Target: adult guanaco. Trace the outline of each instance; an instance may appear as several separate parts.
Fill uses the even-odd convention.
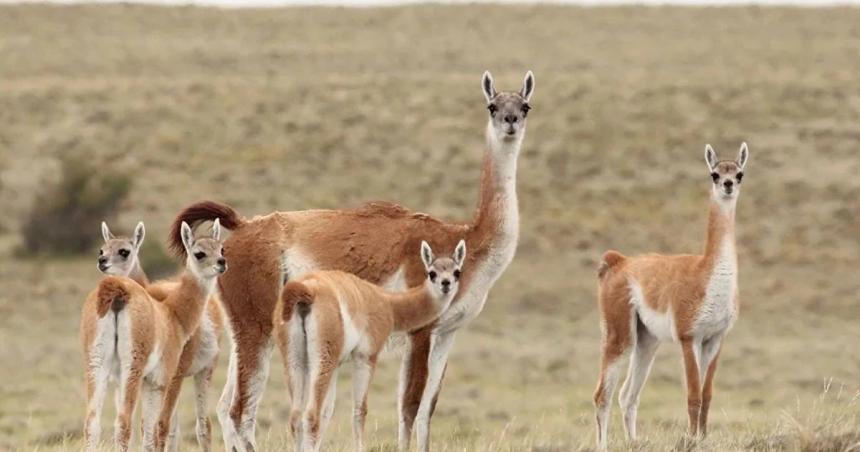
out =
[[[452,249],[462,237],[470,249],[469,270],[451,307],[437,321],[409,333],[401,369],[398,401],[400,449],[408,448],[414,424],[420,451],[429,451],[429,425],[456,332],[476,318],[482,310],[490,290],[514,257],[519,234],[519,214],[516,189],[517,160],[525,132],[535,86],[534,76],[528,71],[518,92],[497,92],[492,76],[485,71],[481,84],[488,116],[485,132],[486,142],[476,214],[467,222],[444,222],[390,203],[374,202],[356,209],[279,212],[250,219],[241,218],[230,206],[207,201],[190,205],[175,218],[172,234],[173,249],[183,254],[179,225],[184,221],[194,224],[220,217],[223,225],[234,232],[225,242],[225,253],[231,263],[231,271],[219,279],[220,294],[227,315],[232,347],[227,381],[217,410],[227,450],[241,452],[255,449],[256,414],[268,376],[272,341],[272,317],[283,283],[315,270],[342,270],[386,288],[401,290],[421,284],[425,276],[423,265],[413,252],[424,239],[436,249]]]

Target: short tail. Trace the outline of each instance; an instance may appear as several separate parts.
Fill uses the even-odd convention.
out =
[[[288,322],[294,313],[298,314],[303,321],[310,312],[314,299],[313,295],[306,285],[301,282],[291,281],[284,285],[281,298],[284,305],[283,314],[283,321]]]
[[[604,254],[598,268],[598,278],[602,280],[608,273],[611,270],[626,259],[626,257],[620,253],[611,249]]]
[[[100,282],[98,289],[98,312],[100,317],[107,313],[110,308],[115,314],[123,310],[127,304],[129,299],[129,293],[121,280],[114,277],[107,277]]]
[[[203,201],[188,206],[180,212],[174,220],[171,227],[169,238],[169,247],[178,257],[185,257],[185,248],[182,241],[181,234],[181,226],[184,221],[193,227],[196,223],[204,221],[213,221],[218,218],[221,226],[229,230],[234,230],[247,222],[230,206],[212,201]]]

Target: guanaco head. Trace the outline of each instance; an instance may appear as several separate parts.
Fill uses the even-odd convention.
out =
[[[139,222],[136,227],[132,238],[122,237],[115,237],[110,231],[106,222],[101,222],[101,231],[104,241],[99,251],[98,262],[98,267],[99,271],[107,275],[124,276],[128,276],[138,263],[138,255],[145,236],[145,230],[143,222]]]
[[[489,114],[488,134],[495,140],[502,143],[515,143],[521,141],[525,133],[527,116],[531,108],[529,103],[533,93],[535,84],[534,77],[530,70],[525,76],[520,92],[496,92],[493,79],[489,71],[483,74],[482,87],[487,103]]]
[[[430,286],[435,294],[442,298],[449,296],[451,299],[456,294],[459,284],[462,265],[465,259],[466,251],[465,241],[461,240],[456,247],[452,257],[435,257],[430,246],[426,241],[422,241],[421,246],[421,257],[425,267],[427,278],[427,282]]]
[[[727,200],[736,199],[739,194],[740,188],[744,175],[743,170],[748,158],[748,148],[746,142],[742,143],[736,160],[729,160],[719,161],[713,148],[708,143],[705,148],[705,158],[713,184],[712,194],[716,199]]]
[[[219,219],[215,219],[212,229],[212,233],[211,237],[205,237],[195,238],[191,228],[185,221],[181,226],[181,237],[186,253],[186,267],[196,276],[201,279],[212,279],[223,273],[227,270],[227,265],[226,260],[223,255],[223,249],[220,235],[221,231]]]

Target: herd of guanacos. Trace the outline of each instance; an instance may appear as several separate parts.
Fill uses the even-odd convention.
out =
[[[228,379],[216,409],[226,451],[257,451],[255,433],[257,412],[269,371],[269,358],[275,345],[283,355],[292,409],[288,423],[297,451],[318,451],[334,408],[336,376],[341,363],[352,361],[354,403],[353,424],[355,450],[363,451],[368,389],[380,351],[393,331],[406,335],[398,388],[398,446],[407,451],[414,432],[420,452],[429,451],[429,427],[455,334],[480,314],[490,289],[513,259],[520,231],[515,172],[536,82],[528,71],[518,92],[497,92],[490,72],[483,73],[482,88],[489,114],[477,209],[471,221],[447,222],[385,202],[372,202],[355,209],[279,212],[247,219],[225,204],[205,200],[187,207],[173,221],[169,240],[173,250],[186,261],[185,270],[170,280],[149,282],[137,256],[146,232],[140,222],[131,237],[115,237],[102,222],[103,245],[99,252],[98,269],[106,275],[84,301],[80,334],[85,356],[87,402],[84,432],[87,451],[100,447],[100,416],[110,380],[116,380],[115,448],[127,451],[131,436],[131,420],[139,398],[142,405],[142,446],[144,450],[177,450],[180,440],[176,403],[183,378],[194,377],[197,439],[203,451],[212,447],[207,400],[208,389],[218,360],[220,335],[226,330],[230,340]],[[630,354],[629,370],[619,396],[627,438],[635,440],[639,397],[660,342],[680,343],[685,362],[689,434],[704,436],[716,367],[723,339],[738,315],[738,274],[734,232],[735,209],[749,152],[744,142],[734,160],[719,160],[710,145],[705,147],[706,178],[711,186],[706,241],[703,254],[625,256],[616,251],[606,251],[597,270],[598,296],[603,336],[599,381],[594,395],[598,449],[606,449],[610,402],[620,374],[623,356]],[[208,224],[204,235],[198,226]]]

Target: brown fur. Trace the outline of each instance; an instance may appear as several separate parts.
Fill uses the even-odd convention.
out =
[[[419,285],[424,279],[423,265],[414,252],[422,239],[427,240],[434,250],[451,252],[458,240],[464,237],[469,251],[468,268],[476,268],[503,239],[517,239],[501,227],[504,210],[502,188],[506,182],[496,174],[497,152],[491,148],[486,151],[483,163],[478,208],[473,220],[467,223],[443,222],[428,215],[411,211],[392,203],[375,202],[350,210],[313,210],[275,213],[247,220],[231,214],[232,220],[222,224],[233,232],[225,243],[224,249],[232,270],[219,279],[219,288],[232,331],[237,357],[237,375],[230,405],[230,417],[237,431],[244,425],[253,425],[255,413],[244,413],[250,402],[250,381],[258,372],[272,336],[272,318],[283,281],[300,276],[282,273],[284,254],[299,253],[313,262],[311,270],[337,270],[353,274],[374,284],[384,284],[402,268],[407,288]],[[427,356],[432,325],[411,332],[411,355],[403,404],[405,418],[413,419],[419,405],[427,376]],[[211,201],[188,206],[174,220],[171,237],[172,249],[179,250],[178,225],[185,221],[190,223],[213,219],[234,211],[227,206]],[[519,108],[525,101],[518,93],[505,94],[506,104],[500,108]],[[468,271],[461,282],[459,294],[468,293],[471,280]],[[253,439],[245,438],[245,448],[251,448]],[[525,118],[522,114],[518,127],[525,128]],[[519,95],[517,102],[511,100]]]
[[[432,322],[450,303],[458,288],[458,278],[454,276],[460,267],[453,259],[443,258],[433,262],[426,270],[433,271],[435,282],[451,281],[453,291],[448,295],[441,293],[441,287],[427,277],[425,283],[405,292],[389,292],[352,274],[338,271],[318,271],[288,282],[282,292],[282,299],[275,311],[276,338],[284,360],[293,404],[291,419],[291,429],[298,443],[300,439],[300,421],[305,422],[304,433],[311,436],[306,445],[311,451],[320,440],[321,430],[320,416],[333,375],[344,355],[350,356],[371,371],[366,382],[357,376],[356,382],[361,381],[367,386],[379,354],[392,331],[410,331]],[[354,409],[355,420],[356,450],[363,450],[363,429],[367,408],[366,386],[359,388]],[[352,349],[344,350],[346,325],[347,321],[365,339],[349,345]],[[290,343],[290,322],[297,322],[305,336],[300,343]],[[307,349],[310,334],[319,345],[315,359]],[[315,325],[314,332],[306,331],[305,320],[312,312]],[[307,389],[301,389],[311,381],[316,381],[308,401],[304,399]],[[316,379],[307,372],[316,366],[322,369]],[[296,370],[303,359],[314,360],[304,364],[304,370]],[[348,321],[341,313],[342,305],[348,313]],[[296,378],[305,381],[296,386]],[[303,450],[300,443],[296,449]]]
[[[147,377],[147,384],[154,389],[171,383],[180,362],[180,355],[187,341],[197,329],[209,295],[209,288],[202,286],[197,277],[186,271],[180,277],[175,287],[160,301],[152,297],[141,285],[127,277],[109,276],[102,280],[97,289],[90,294],[84,304],[81,327],[81,334],[87,364],[88,408],[85,432],[88,449],[97,447],[97,438],[90,438],[91,422],[98,422],[94,418],[103,400],[91,401],[96,385],[107,385],[106,376],[100,369],[105,359],[117,359],[121,363],[128,363],[129,372],[124,381],[126,391],[123,397],[123,405],[117,416],[116,443],[121,450],[127,449],[131,431],[129,426],[143,378]],[[94,349],[98,322],[111,322],[107,315],[127,316],[131,331],[116,330],[116,344],[129,342],[128,355],[125,348],[119,348],[108,356],[94,360],[91,353]],[[197,266],[220,258],[220,243],[211,239],[204,239],[194,244],[196,248],[205,248],[212,254]],[[154,350],[159,350],[158,366],[153,374],[144,375],[144,366]],[[161,420],[168,424],[172,408],[161,412]],[[161,444],[156,439],[154,444],[158,450],[164,446],[162,437]],[[115,314],[108,314],[108,304],[112,305]],[[156,413],[152,413],[148,418],[154,421]],[[113,347],[110,343],[98,347]]]
[[[706,291],[725,240],[734,242],[735,198],[730,204],[721,205],[717,198],[723,195],[717,183],[729,177],[739,188],[741,179],[734,179],[742,169],[742,164],[735,162],[708,163],[712,170],[721,177],[715,180],[708,216],[707,235],[703,255],[676,255],[670,256],[655,254],[627,257],[616,251],[605,252],[598,270],[598,298],[603,328],[601,371],[594,397],[594,403],[598,410],[598,445],[604,448],[606,439],[601,437],[601,410],[606,410],[617,376],[609,375],[610,367],[640,340],[658,340],[648,331],[631,300],[630,280],[635,280],[641,289],[645,306],[656,313],[671,316],[674,336],[680,341],[684,360],[688,395],[688,413],[690,434],[705,433],[714,375],[719,355],[719,347],[707,368],[705,375],[701,375],[693,347],[702,347],[710,338],[694,337],[696,322],[700,317],[706,297]],[[735,294],[732,299],[736,313],[738,300]],[[716,345],[721,346],[722,335],[718,337]],[[635,429],[635,414],[632,422]]]

